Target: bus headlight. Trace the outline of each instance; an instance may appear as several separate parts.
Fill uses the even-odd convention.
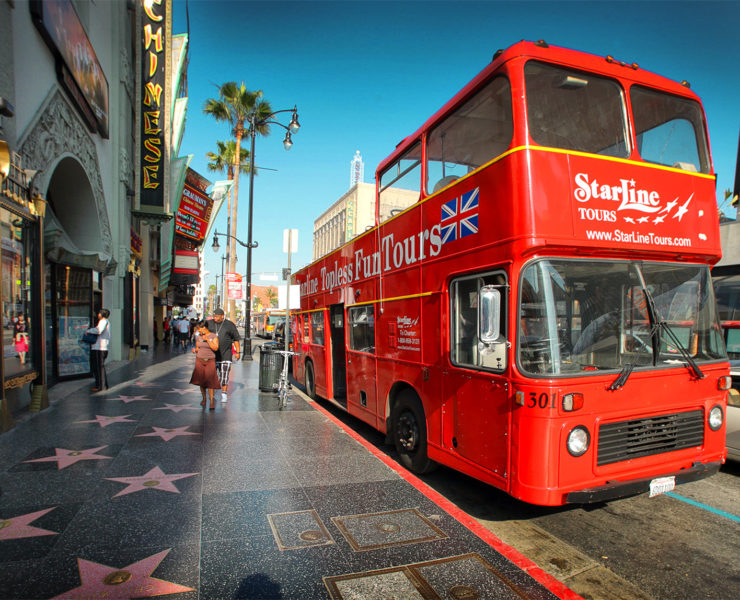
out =
[[[577,457],[581,456],[588,450],[590,443],[590,435],[587,429],[583,426],[578,426],[572,429],[568,435],[566,444],[568,451],[572,456]]]
[[[708,420],[708,424],[711,430],[716,431],[720,429],[723,423],[724,417],[723,411],[720,405],[715,405],[709,412]]]

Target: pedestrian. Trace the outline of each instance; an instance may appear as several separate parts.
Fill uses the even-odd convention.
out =
[[[18,353],[21,365],[24,365],[26,360],[26,355],[29,349],[28,338],[28,326],[22,313],[18,313],[14,328],[14,337],[15,349]]]
[[[240,353],[240,343],[239,334],[235,324],[231,321],[225,318],[225,314],[222,308],[217,308],[214,312],[213,320],[209,322],[211,331],[217,334],[218,338],[219,346],[216,358],[217,362],[216,366],[218,371],[222,390],[221,397],[221,402],[227,402],[228,398],[227,393],[229,382],[232,358],[239,359]]]
[[[163,321],[164,339],[165,344],[169,346],[170,340],[170,333],[171,329],[170,322],[170,317],[166,315]]]
[[[88,329],[86,333],[97,334],[97,340],[91,345],[90,354],[90,362],[95,380],[95,385],[90,391],[97,392],[103,389],[108,389],[108,382],[104,364],[108,354],[108,349],[110,341],[110,326],[109,321],[110,311],[102,307],[97,314],[98,321],[96,326]]]
[[[214,391],[220,387],[220,383],[216,368],[216,352],[219,346],[218,337],[216,333],[209,331],[206,321],[202,320],[196,324],[197,333],[192,351],[196,355],[194,368],[190,383],[199,386],[202,394],[201,406],[205,407],[207,398],[207,390],[210,397],[210,411],[215,409]]]
[[[183,351],[186,351],[189,339],[190,329],[190,324],[188,319],[186,319],[184,315],[181,315],[179,320],[177,322],[177,328],[179,336]]]

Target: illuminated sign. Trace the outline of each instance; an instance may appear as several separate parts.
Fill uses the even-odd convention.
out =
[[[168,108],[167,97],[166,60],[169,47],[169,23],[171,8],[171,0],[143,0],[142,5],[140,25],[141,31],[141,73],[140,166],[139,178],[140,184],[140,204],[142,208],[146,207],[164,210],[165,206],[166,149],[165,125]]]
[[[211,215],[213,202],[208,196],[185,183],[179,207],[175,217],[175,221],[176,233],[197,241],[202,242],[206,234]]]

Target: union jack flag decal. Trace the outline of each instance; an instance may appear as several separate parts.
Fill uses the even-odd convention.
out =
[[[441,208],[441,235],[443,244],[478,233],[478,224],[479,188],[476,188],[466,193],[443,204]]]

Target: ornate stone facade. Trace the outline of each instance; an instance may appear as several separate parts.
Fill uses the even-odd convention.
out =
[[[93,192],[98,215],[102,248],[108,256],[113,256],[111,232],[96,149],[94,143],[76,112],[66,99],[61,89],[55,84],[27,129],[18,141],[19,153],[22,157],[24,168],[40,170],[36,185],[41,189],[47,188],[55,166],[65,156],[74,156],[84,169]]]

